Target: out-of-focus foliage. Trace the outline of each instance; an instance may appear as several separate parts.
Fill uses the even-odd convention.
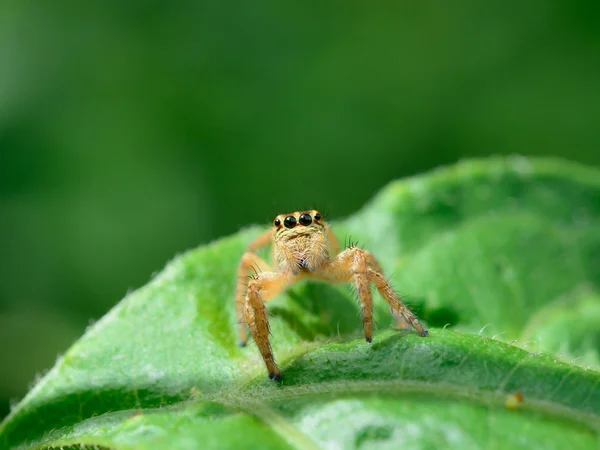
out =
[[[27,2],[12,0],[0,5],[0,387],[0,405],[25,392],[28,383],[82,332],[90,319],[98,318],[130,288],[141,286],[172,255],[250,223],[265,222],[281,211],[316,205],[338,218],[355,210],[387,181],[465,156],[500,153],[560,155],[592,164],[600,163],[600,89],[598,6],[593,2],[534,1],[521,3],[429,2],[406,5],[395,2],[352,4],[341,2],[231,4],[220,2],[143,3]]]

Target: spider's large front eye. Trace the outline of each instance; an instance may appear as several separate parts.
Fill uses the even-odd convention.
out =
[[[297,222],[295,217],[293,216],[287,216],[284,221],[284,223],[285,227],[289,228],[293,228],[296,226]]]
[[[304,226],[307,226],[311,224],[312,222],[312,217],[308,214],[301,214],[299,218],[299,223]]]

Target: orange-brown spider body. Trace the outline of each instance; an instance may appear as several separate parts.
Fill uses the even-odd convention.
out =
[[[362,309],[364,333],[367,343],[372,341],[373,311],[370,284],[373,283],[390,307],[393,313],[402,317],[422,336],[427,336],[427,332],[415,316],[401,301],[388,283],[376,258],[368,251],[352,246],[339,253],[338,239],[317,210],[278,215],[273,222],[273,226],[250,243],[241,259],[238,269],[238,286],[235,299],[237,316],[239,327],[239,341],[242,346],[246,344],[246,323],[264,359],[270,379],[281,380],[281,373],[274,360],[269,339],[269,326],[265,303],[291,284],[303,278],[311,278],[334,282],[353,282],[357,290]],[[256,254],[256,250],[270,243],[274,244],[271,249],[274,268]],[[243,282],[248,276],[252,268],[257,274],[251,277],[247,285]]]

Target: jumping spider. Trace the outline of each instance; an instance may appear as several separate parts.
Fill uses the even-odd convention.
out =
[[[416,317],[401,301],[387,282],[376,259],[370,252],[357,247],[351,246],[340,253],[338,241],[331,229],[317,210],[278,215],[273,222],[273,226],[249,244],[238,266],[239,283],[236,292],[235,302],[239,331],[239,344],[245,347],[247,338],[245,323],[249,326],[252,336],[260,351],[271,379],[280,380],[282,375],[274,360],[269,340],[269,327],[265,303],[291,284],[303,278],[310,278],[336,282],[353,282],[356,287],[362,308],[365,340],[370,343],[372,339],[373,313],[370,283],[374,283],[379,292],[389,305],[393,313],[398,314],[411,324],[421,336],[427,336],[428,332],[422,326]],[[272,261],[276,264],[274,269],[254,252],[272,242]],[[251,268],[258,274],[251,277],[247,285],[240,280],[247,279]]]

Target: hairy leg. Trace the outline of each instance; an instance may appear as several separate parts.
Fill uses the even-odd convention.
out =
[[[340,249],[339,242],[338,238],[337,237],[329,225],[327,227],[327,238],[329,243],[329,247],[330,257],[333,258],[338,255]]]
[[[271,271],[270,265],[253,252],[265,246],[271,241],[272,235],[272,230],[266,230],[248,244],[246,251],[242,257],[238,266],[237,275],[237,282],[235,296],[235,301],[236,317],[238,325],[238,341],[240,346],[244,346],[247,340],[245,323],[243,319],[244,309],[244,301],[247,289],[248,278],[252,270],[256,273],[268,271]]]
[[[370,281],[374,283],[380,293],[389,305],[393,312],[400,313],[403,318],[410,323],[415,330],[422,336],[427,336],[428,332],[423,327],[417,318],[403,303],[396,294],[382,274],[370,268],[367,273]]]
[[[243,255],[238,267],[235,299],[236,317],[238,325],[238,345],[245,346],[247,341],[246,326],[244,319],[244,304],[248,285],[250,272],[253,271],[257,274],[271,271],[270,265],[257,255],[248,251]]]
[[[293,280],[293,276],[289,274],[273,272],[262,272],[250,280],[246,297],[244,312],[246,320],[254,340],[261,353],[271,379],[281,380],[281,376],[280,371],[275,363],[269,340],[269,326],[265,303],[279,292],[289,283]]]
[[[395,323],[395,327],[401,329],[407,329],[411,326],[409,322],[403,316],[400,311],[392,308],[392,313],[394,317]],[[384,275],[384,272],[380,264],[376,258],[368,250],[364,250],[367,260],[369,267],[379,274]]]
[[[352,281],[357,291],[361,306],[365,339],[368,343],[372,341],[373,316],[372,296],[370,288],[370,283],[367,275],[368,265],[368,261],[364,251],[356,247],[352,247],[345,250],[332,260],[319,272],[313,274],[314,277],[336,282],[347,281]]]
[[[363,250],[364,253],[368,264],[372,269],[382,274],[383,274],[383,270],[380,264],[376,258],[372,255],[372,253],[367,250]]]
[[[410,323],[421,336],[426,336],[427,332],[421,325],[416,317],[401,301],[381,273],[372,267],[381,267],[374,257],[369,253],[357,247],[352,247],[347,249],[330,262],[321,272],[314,274],[315,277],[335,281],[353,281],[357,289],[363,312],[363,322],[366,340],[371,343],[372,337],[372,298],[370,288],[370,282],[374,283],[380,293],[384,298],[391,308],[393,313],[399,314]]]
[[[270,243],[273,235],[273,231],[271,229],[267,229],[248,244],[246,251],[253,252],[263,247],[264,247]]]

